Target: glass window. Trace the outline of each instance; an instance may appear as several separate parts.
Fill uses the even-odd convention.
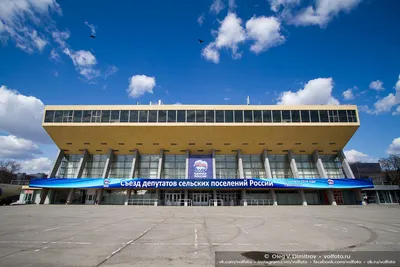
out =
[[[354,110],[347,110],[348,120],[350,122],[357,122],[356,111]]]
[[[74,113],[73,122],[77,122],[78,123],[82,122],[82,116],[83,112],[79,110],[75,110]]]
[[[120,114],[120,122],[128,122],[129,118],[129,111],[127,110],[122,110]]]
[[[347,114],[346,110],[339,110],[339,121],[342,122],[348,122]]]
[[[214,114],[214,110],[207,110],[206,113],[206,122],[213,122],[211,123],[215,122]]]
[[[225,113],[225,121],[226,123],[230,123],[234,121],[233,118],[233,111],[231,110],[226,110]]]
[[[159,110],[158,113],[158,122],[161,122],[162,123],[167,121],[167,112],[164,110]]]
[[[57,110],[59,111],[55,111],[54,123],[55,122],[62,122],[63,115],[63,111],[61,110]]]
[[[260,110],[254,110],[253,113],[254,118],[254,122],[262,122],[262,111]]]
[[[319,117],[318,110],[311,110],[310,113],[311,118],[311,122],[319,122]]]
[[[235,117],[235,121],[236,123],[240,123],[243,122],[243,111],[241,110],[236,110],[234,111]]]
[[[185,110],[178,110],[177,115],[177,121],[180,122],[185,122],[186,112]]]
[[[205,122],[205,117],[204,115],[205,111],[203,110],[197,110],[196,113],[196,122]]]
[[[290,111],[291,110],[283,110],[282,113],[283,122],[291,122]]]
[[[157,110],[150,110],[149,113],[149,118],[148,122],[157,122]]]
[[[271,111],[272,110],[264,110],[263,113],[263,122],[272,122]]]
[[[320,110],[319,112],[320,118],[320,122],[329,122],[328,112],[325,110]]]
[[[297,110],[292,110],[291,113],[292,122],[300,122],[300,112]]]
[[[114,110],[112,111],[111,112],[111,122],[119,122],[120,110]]]
[[[102,113],[101,118],[101,122],[110,122],[110,110],[103,110]],[[92,115],[93,117],[93,114]],[[93,122],[93,119],[92,120]]]
[[[73,118],[73,111],[71,110],[64,110],[63,113],[63,122],[72,122]]]
[[[146,110],[140,110],[139,113],[139,122],[147,122],[148,118],[147,119],[148,115],[148,111]]]
[[[339,122],[339,118],[338,111],[336,110],[329,110],[328,113],[329,114],[329,118],[330,122]]]
[[[176,122],[177,112],[176,110],[168,110],[168,122]]]
[[[253,111],[251,110],[245,110],[244,113],[244,121],[247,122],[253,122]]]
[[[281,111],[279,110],[274,110],[272,111],[273,117],[273,122],[281,122]]]
[[[222,110],[217,110],[215,111],[216,115],[216,122],[222,122],[223,124],[224,120],[224,111]]]
[[[102,111],[98,110],[92,110],[91,113],[91,122],[97,123],[101,121],[102,122],[103,122],[102,119]],[[110,116],[109,118],[110,111],[108,111],[108,123]],[[105,112],[104,110],[103,112]]]
[[[193,110],[187,110],[187,122],[195,122],[195,111]]]
[[[45,114],[45,122],[53,122],[54,120],[54,116],[55,112],[50,110],[47,110]]]
[[[310,111],[308,110],[301,110],[301,118],[302,122],[310,122]]]
[[[136,110],[132,110],[131,109],[130,114],[129,122],[138,122],[138,111]]]
[[[91,111],[89,110],[85,110],[84,112],[83,110],[83,115],[82,122],[90,122],[91,116]]]

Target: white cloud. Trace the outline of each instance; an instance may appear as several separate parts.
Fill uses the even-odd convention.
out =
[[[56,77],[59,77],[59,73],[57,71],[53,71],[53,75]]]
[[[182,105],[182,103],[181,102],[177,102],[172,105]]]
[[[60,45],[60,47],[64,49],[67,46],[66,41],[70,36],[71,35],[69,31],[70,30],[60,31],[56,30],[52,32],[52,36],[55,42]]]
[[[383,82],[379,80],[375,80],[377,81],[372,81],[369,86],[370,89],[373,89],[379,91],[384,90],[383,86]]]
[[[278,99],[279,100],[277,104],[284,105],[294,105],[331,104],[338,105],[339,101],[332,96],[333,82],[333,78],[316,78],[318,79],[311,80],[305,85],[303,89],[299,89],[297,92],[287,91],[283,92]]]
[[[13,135],[9,135],[7,136],[0,136],[0,158],[17,159],[29,159],[33,158],[37,155],[43,154],[42,152],[36,144],[29,140],[23,139],[24,138],[19,138]]]
[[[242,21],[235,13],[229,12],[228,14],[221,23],[215,43],[215,46],[220,49],[223,48],[231,49],[233,58],[236,59],[241,57],[241,55],[238,51],[238,44],[244,42],[246,38],[245,31],[242,26]]]
[[[111,66],[106,69],[108,70],[106,70],[104,75],[105,79],[109,76],[114,75],[118,70],[119,69],[115,66]]]
[[[21,166],[21,172],[30,173],[28,174],[37,173],[46,173],[48,174],[51,170],[53,166],[53,161],[45,157],[38,157],[40,158],[30,159],[32,160],[22,161],[20,162]]]
[[[60,55],[54,50],[56,49],[52,49],[50,53],[50,54],[49,58],[55,61],[60,61]]]
[[[379,114],[389,112],[394,107],[398,105],[400,105],[400,76],[399,74],[398,80],[394,88],[395,88],[395,93],[390,93],[385,97],[381,99],[380,99],[374,104],[375,110],[374,114]],[[395,112],[393,112],[393,115],[396,115],[399,110],[399,107],[397,107]]]
[[[89,24],[86,20],[85,23],[91,30],[91,35],[95,35],[94,36],[96,35],[96,29],[95,31],[96,28],[97,27],[92,24]]]
[[[227,97],[224,98],[225,101],[229,101],[231,99]]]
[[[32,53],[35,51],[42,51],[48,42],[43,36],[43,34],[38,32],[35,28],[36,27],[52,24],[50,17],[50,11],[54,11],[61,15],[61,9],[55,0],[2,0],[0,4],[0,36],[2,36],[1,40],[6,44],[8,37],[15,41],[17,47],[28,53]]]
[[[277,12],[278,12],[281,7],[285,7],[284,8],[287,6],[297,5],[300,4],[300,0],[268,0],[269,4],[270,2],[271,9],[272,11]]]
[[[197,21],[199,25],[202,25],[205,19],[205,16],[203,12],[198,18]]]
[[[100,71],[94,68],[94,67],[97,63],[97,61],[94,55],[89,51],[84,50],[74,51],[69,50],[71,49],[65,48],[63,52],[71,58],[75,67],[82,77],[84,77],[87,81],[91,81],[100,76]]]
[[[354,94],[353,96],[352,88],[350,88],[348,89],[342,93],[344,99],[346,100],[350,100],[354,99]]]
[[[218,62],[219,64],[219,55],[220,57],[219,51],[216,47],[214,42],[213,42],[209,44],[202,50],[202,55],[206,60],[211,61],[217,64]]]
[[[363,0],[316,0],[315,7],[309,6],[303,10],[292,19],[291,23],[304,26],[309,25],[319,25],[321,28],[326,26],[332,19],[342,11],[349,12],[359,4]]]
[[[213,2],[210,7],[210,12],[212,12],[216,14],[217,14],[225,8],[225,6],[223,2],[223,0],[213,0]]]
[[[387,150],[388,155],[389,154],[393,154],[398,155],[400,154],[400,137],[396,138],[395,138],[390,145]]]
[[[344,153],[349,163],[357,162],[377,162],[377,159],[368,155],[353,149],[352,150],[348,150],[344,151]]]
[[[367,105],[362,105],[364,106],[358,106],[359,111],[368,113],[369,114],[374,114],[374,111],[370,109]]]
[[[231,10],[236,8],[238,6],[235,4],[235,0],[229,0],[229,1],[228,5]]]
[[[153,93],[153,89],[156,85],[156,82],[155,77],[149,77],[145,75],[133,75],[129,80],[129,86],[127,90],[129,96],[133,98],[137,98],[145,94],[146,93]]]
[[[255,40],[255,43],[251,46],[250,50],[257,54],[266,50],[274,46],[280,45],[285,42],[285,37],[280,33],[281,27],[280,22],[274,17],[269,17],[261,16],[259,17],[253,17],[249,20],[246,23],[247,38],[251,40]]]
[[[393,115],[400,115],[400,104],[392,114]]]
[[[25,96],[12,89],[8,89],[5,85],[0,86],[0,131],[22,138],[42,143],[50,143],[51,141],[41,125],[43,117],[44,105],[42,101],[33,96]]]

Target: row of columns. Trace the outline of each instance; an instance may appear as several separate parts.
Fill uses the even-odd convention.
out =
[[[327,173],[317,150],[315,150],[313,154],[313,159],[318,171],[320,177],[327,177]],[[339,158],[342,164],[344,172],[348,178],[354,178],[354,175],[346,158],[342,150],[339,153]],[[77,178],[81,178],[89,155],[88,151],[85,150],[82,157],[79,162],[75,177]],[[113,150],[110,148],[106,161],[102,175],[102,178],[107,178],[110,170],[114,155]],[[289,149],[288,156],[291,170],[294,178],[299,178],[299,174],[293,152]],[[263,150],[263,160],[266,176],[266,178],[272,178],[272,174],[267,151]],[[64,156],[64,152],[60,150],[54,165],[50,174],[50,177],[55,177]],[[245,178],[244,173],[243,162],[241,150],[237,150],[237,154],[239,175],[239,178],[243,179]],[[138,154],[138,150],[135,150],[132,162],[131,172],[130,170],[129,178],[133,178],[136,170]],[[164,157],[164,150],[161,148],[159,159],[157,173],[157,179],[161,178],[162,169]],[[187,148],[186,153],[186,157],[185,178],[189,178],[189,160],[190,152]],[[215,150],[212,150],[212,154],[213,178],[216,179],[216,167]],[[44,204],[48,194],[49,189],[44,188],[41,192],[41,196],[40,204]],[[66,204],[72,204],[76,189],[70,189]],[[328,189],[328,198],[331,205],[337,205],[333,194],[333,190]],[[100,204],[104,189],[97,189],[96,194],[96,204]],[[302,201],[302,205],[307,206],[307,200],[304,191],[302,188],[299,192]],[[274,207],[278,204],[275,191],[274,189],[270,189],[272,199]],[[246,195],[246,191],[244,188],[241,193],[243,201],[243,205],[247,206]],[[127,205],[131,196],[131,190],[127,190],[125,201],[125,205]],[[365,205],[361,194],[361,190],[357,190],[357,199]],[[184,205],[187,206],[188,194],[188,190],[184,190]],[[217,191],[213,189],[214,206],[217,206]],[[156,206],[158,205],[159,193],[159,189],[156,189],[156,198],[154,204]]]

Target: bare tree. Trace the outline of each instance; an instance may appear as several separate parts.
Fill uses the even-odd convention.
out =
[[[7,184],[11,183],[12,180],[16,178],[16,174],[21,168],[20,162],[19,164],[18,162],[11,160],[0,160],[0,183],[5,183]]]
[[[398,155],[390,155],[389,157],[380,159],[379,162],[383,171],[385,172],[390,181],[396,184],[400,185],[400,156]]]

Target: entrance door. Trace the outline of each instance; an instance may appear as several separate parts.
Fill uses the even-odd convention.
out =
[[[181,197],[181,193],[165,193],[165,205],[168,206],[180,206],[182,204]]]
[[[217,204],[219,204],[225,206],[235,206],[237,202],[237,196],[236,192],[218,192],[217,195],[217,199],[223,200],[222,201],[222,202]]]
[[[210,198],[208,193],[194,193],[193,192],[192,197],[193,206],[208,206],[209,202],[208,204]]]
[[[96,190],[87,190],[85,204],[93,204],[95,203],[96,195],[97,197],[96,193]]]

